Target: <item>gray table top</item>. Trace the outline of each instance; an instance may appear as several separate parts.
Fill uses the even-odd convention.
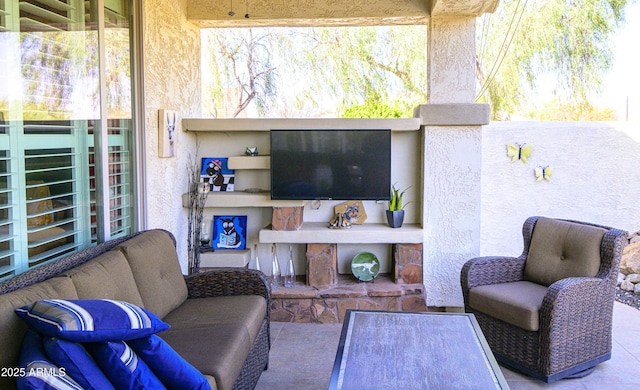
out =
[[[507,383],[473,315],[464,313],[417,313],[349,310],[346,315],[330,384],[330,389],[486,389],[494,388],[509,389]]]

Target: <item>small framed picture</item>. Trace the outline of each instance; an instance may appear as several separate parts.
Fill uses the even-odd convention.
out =
[[[367,215],[364,206],[363,202],[358,200],[359,201],[350,201],[334,206],[334,214],[343,214],[348,221],[352,224],[363,224],[367,218]]]
[[[247,226],[247,216],[214,216],[213,221],[213,230],[212,247],[215,249],[246,249],[246,240],[247,236],[246,232]]]
[[[162,158],[175,156],[175,141],[176,131],[175,133],[177,118],[175,111],[161,109],[159,110],[158,123],[158,135],[159,144],[158,155]]]
[[[218,157],[204,157],[202,160],[200,176],[200,182],[208,183],[210,187],[210,191],[225,192],[229,192],[234,191],[234,170],[229,169],[227,164],[228,162],[228,158]]]

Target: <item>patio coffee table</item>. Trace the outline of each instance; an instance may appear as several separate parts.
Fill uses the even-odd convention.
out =
[[[329,388],[334,389],[478,389],[486,390],[491,388],[508,389],[508,385],[483,335],[473,314],[457,313],[418,313],[347,310]]]

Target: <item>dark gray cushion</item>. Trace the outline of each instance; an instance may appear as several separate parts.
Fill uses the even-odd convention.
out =
[[[216,388],[224,390],[232,388],[241,371],[251,346],[248,333],[244,327],[238,327],[234,325],[217,325],[209,327],[178,329],[173,329],[157,334],[162,338],[179,354],[187,361],[206,376],[213,376],[216,381]]]
[[[548,286],[561,279],[569,277],[593,277],[598,273],[601,261],[600,256],[601,243],[606,230],[601,228],[564,221],[546,218],[540,218],[536,223],[533,233],[524,272],[524,280]]]
[[[79,299],[107,299],[123,301],[139,306],[143,306],[143,302],[135,281],[130,267],[124,255],[118,251],[109,251],[71,270],[66,273],[74,283]]]
[[[185,301],[188,293],[173,241],[166,231],[158,230],[148,230],[117,246],[113,250],[120,250],[128,260],[145,308],[162,318]]]
[[[246,295],[228,296],[207,298],[189,299],[162,319],[170,325],[172,329],[178,329],[208,327],[215,325],[231,325],[246,328],[252,345],[258,334],[267,309],[265,300],[262,296]]]
[[[539,331],[539,313],[543,299],[547,291],[547,287],[545,286],[526,281],[515,282],[480,286],[472,288],[469,292],[469,306],[474,309],[490,316],[524,329],[531,331]]]

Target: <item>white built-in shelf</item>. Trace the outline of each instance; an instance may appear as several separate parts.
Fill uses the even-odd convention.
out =
[[[245,207],[296,207],[303,206],[305,202],[301,201],[271,200],[269,192],[265,192],[253,193],[241,191],[234,191],[232,192],[210,192],[206,198],[205,208],[222,208]],[[189,207],[189,193],[182,194],[182,201],[183,207]]]
[[[420,129],[420,118],[383,118],[377,119],[341,118],[289,118],[275,119],[271,118],[251,119],[221,119],[199,118],[186,118],[182,120],[183,131],[214,132],[270,131],[272,129],[388,129],[394,131],[416,131]]]
[[[229,169],[238,170],[249,170],[253,169],[258,170],[266,170],[270,169],[270,155],[262,155],[260,156],[230,156],[227,163]]]
[[[288,243],[297,244],[316,243],[339,244],[394,244],[398,243],[413,244],[420,244],[424,242],[423,229],[417,224],[405,224],[400,228],[392,228],[385,224],[371,223],[367,223],[360,225],[354,225],[349,229],[332,229],[328,228],[328,223],[310,222],[304,222],[300,230],[294,231],[272,231],[270,226],[260,230],[259,235],[259,243]]]

